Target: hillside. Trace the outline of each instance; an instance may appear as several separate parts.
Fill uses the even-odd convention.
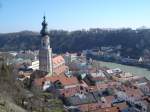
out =
[[[9,99],[8,98],[6,99],[4,95],[0,95],[1,96],[0,101],[0,112],[28,112],[22,108],[21,107],[17,105]]]
[[[17,80],[16,79],[16,75],[17,77],[15,70],[12,65],[7,65],[3,62],[0,59],[0,112],[32,112],[30,111],[39,112],[63,112],[63,106],[61,101],[51,94],[49,93],[44,92],[41,90],[34,87],[30,88],[30,89],[26,87],[26,85],[27,83]]]
[[[61,53],[64,52],[77,52],[86,49],[90,49],[99,47],[104,46],[115,46],[120,45],[122,46],[121,55],[124,56],[128,56],[136,58],[139,58],[139,56],[144,55],[146,51],[147,52],[149,53],[150,43],[150,29],[139,29],[135,30],[129,29],[91,29],[87,31],[83,30],[74,31],[70,32],[61,30],[54,30],[50,31],[51,47],[53,48],[53,52]],[[3,50],[21,50],[30,49],[34,50],[35,49],[39,49],[40,45],[40,34],[36,32],[27,31],[23,31],[23,32],[12,33],[4,34],[0,34],[0,49]]]
[[[17,99],[19,99],[22,95],[23,97],[23,93],[24,89],[19,86],[19,83],[15,81],[15,76],[13,71],[12,66],[8,66],[4,64],[0,64],[0,112],[26,112],[25,110],[18,105],[17,106],[17,101],[16,103]]]

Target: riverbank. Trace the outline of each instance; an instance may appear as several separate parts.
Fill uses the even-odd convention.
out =
[[[110,68],[114,69],[115,68],[119,68],[124,71],[127,72],[129,72],[135,75],[145,77],[150,80],[150,70],[149,70],[145,68],[138,67],[134,66],[124,65],[111,62],[109,62],[99,61],[101,66]]]
[[[106,62],[110,62],[120,64],[132,66],[139,67],[143,68],[150,69],[150,64],[147,62],[138,62],[140,61],[136,59],[128,58],[116,57],[109,55],[101,56],[101,55],[87,54],[87,57],[90,58],[97,60],[103,61]]]

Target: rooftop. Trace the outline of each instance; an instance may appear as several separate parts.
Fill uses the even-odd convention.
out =
[[[56,75],[48,77],[40,78],[42,79],[37,79],[35,83],[38,85],[42,85],[42,82],[49,81],[52,83],[54,83],[56,81],[60,81],[63,86],[66,86],[79,84],[79,82],[77,78],[75,77],[68,77],[63,74],[59,74],[61,75]]]
[[[65,62],[64,58],[60,55],[53,57],[53,59],[52,60],[54,65],[59,65],[57,64],[64,63]]]

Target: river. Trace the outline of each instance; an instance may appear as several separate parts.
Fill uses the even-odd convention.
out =
[[[146,69],[147,68],[143,68],[132,66],[124,65],[110,62],[107,62],[99,61],[101,66],[106,66],[104,67],[113,68],[111,69],[115,68],[119,68],[124,71],[127,72],[129,72],[138,76],[143,76],[150,80],[150,70]]]

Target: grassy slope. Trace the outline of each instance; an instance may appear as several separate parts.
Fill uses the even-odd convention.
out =
[[[28,112],[26,111],[17,105],[12,101],[11,100],[10,98],[6,98],[4,95],[0,95],[0,112]]]

